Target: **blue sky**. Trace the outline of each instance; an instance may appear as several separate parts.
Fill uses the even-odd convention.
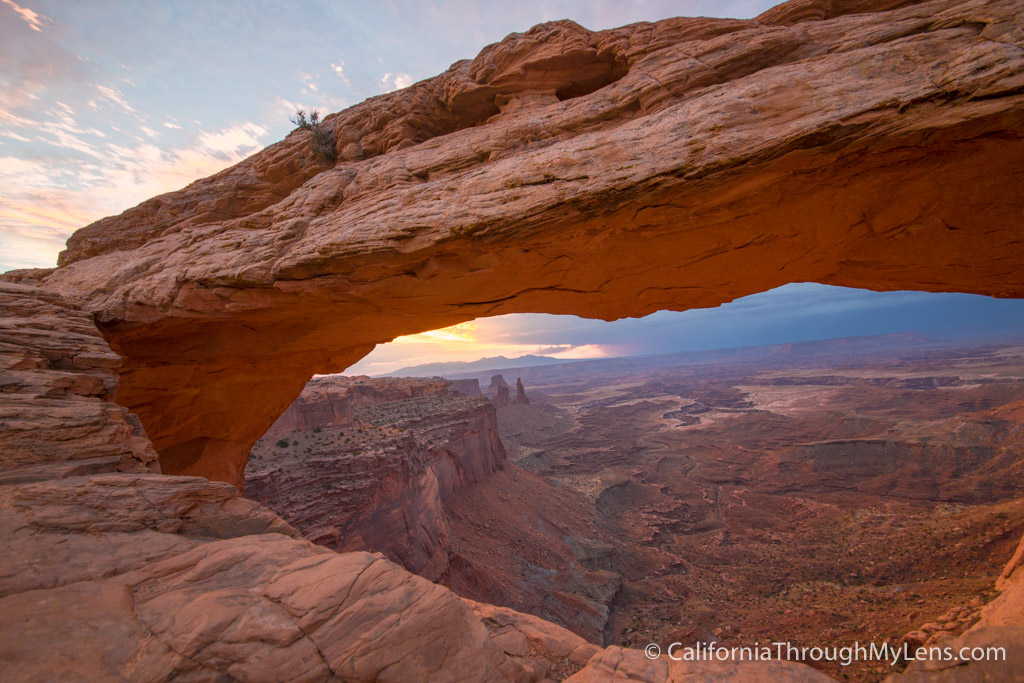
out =
[[[794,283],[770,291],[748,296],[715,308],[679,312],[661,311],[642,318],[630,318],[609,322],[562,315],[516,314],[481,319],[443,330],[401,338],[392,343],[378,346],[371,354],[347,370],[346,374],[381,374],[417,364],[440,361],[473,360],[483,357],[541,354],[567,359],[625,356],[760,345],[842,337],[909,332],[936,335],[1013,332],[1024,338],[1024,300],[997,299],[974,295],[906,291],[877,292],[807,283]]]
[[[77,228],[222,169],[284,137],[293,127],[288,120],[298,107],[332,112],[439,73],[456,60],[474,57],[483,46],[543,21],[568,17],[593,30],[681,15],[751,18],[776,3],[771,0],[700,1],[624,0],[491,2],[464,0],[394,2],[227,0],[151,1],[0,0],[0,249],[0,269],[53,266],[67,236]],[[432,360],[470,360],[483,356],[544,352],[564,357],[634,354],[942,327],[1016,325],[1024,318],[1022,303],[952,295],[859,292],[815,285],[792,285],[711,310],[655,314],[644,319],[605,323],[564,316],[523,315],[483,320],[382,346],[353,370],[378,372]]]

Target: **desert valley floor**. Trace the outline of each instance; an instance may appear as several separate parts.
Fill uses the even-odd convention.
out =
[[[863,642],[928,642],[971,626],[1024,531],[1024,345],[1017,341],[943,342],[912,335],[890,335],[720,351],[571,363],[461,376],[457,380],[318,377],[256,447],[247,472],[247,492],[319,542],[339,550],[375,550],[469,598],[511,607],[560,623],[599,645],[715,641],[727,646],[786,640],[806,645]],[[823,668],[842,680],[879,680],[893,671],[885,662]],[[526,391],[516,392],[513,376],[521,379]]]

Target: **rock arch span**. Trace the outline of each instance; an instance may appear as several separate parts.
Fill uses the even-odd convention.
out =
[[[307,132],[299,131],[226,171],[82,229],[70,239],[59,269],[8,275],[85,301],[123,361],[117,401],[139,415],[167,473],[195,474],[240,485],[248,448],[289,404],[313,372],[338,371],[393,337],[510,312],[568,313],[605,319],[714,305],[790,282],[808,281],[881,290],[909,289],[1024,297],[1024,4],[1019,0],[878,0],[853,3],[795,0],[752,20],[676,19],[594,33],[571,22],[553,22],[509,37],[439,76],[326,117],[340,154],[333,166],[309,157]]]

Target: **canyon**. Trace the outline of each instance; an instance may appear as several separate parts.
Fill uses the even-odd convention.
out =
[[[642,648],[647,642],[712,642],[727,647],[782,639],[809,646],[823,642],[842,647],[857,640],[898,644],[907,636],[922,644],[965,631],[975,620],[1024,531],[1021,409],[1024,405],[1024,349],[1019,338],[993,344],[930,342],[908,334],[668,356],[583,362],[522,372],[558,423],[505,436],[513,461],[560,487],[585,494],[592,515],[615,549],[605,564],[623,575],[623,590],[614,598],[605,643]],[[889,662],[823,666],[823,671],[840,680],[881,680],[894,671]]]
[[[609,603],[621,584],[619,575],[586,561],[595,548],[606,547],[581,498],[509,463],[499,433],[498,414],[528,401],[521,381],[515,403],[509,398],[507,382],[495,375],[485,398],[477,380],[346,377],[336,375],[316,378],[254,447],[246,469],[246,497],[265,505],[317,544],[339,551],[376,551],[412,572],[453,589],[463,597],[524,611],[554,621],[591,642],[602,643]]]
[[[247,495],[273,509],[316,542],[332,548],[380,551],[407,569],[448,586],[464,597],[508,607],[553,621],[596,644],[641,647],[650,642],[716,642],[727,647],[784,640],[802,646],[844,647],[856,641],[924,646],[961,634],[976,622],[1024,531],[1024,337],[987,341],[937,340],[906,334],[694,353],[588,361],[513,370],[537,385],[533,400],[510,401],[503,375],[480,371],[456,380],[328,377],[315,379],[255,448],[247,472]],[[389,471],[420,456],[417,447],[389,453],[388,472],[357,472],[347,464],[395,438],[373,430],[380,424],[398,425],[406,444],[425,444],[475,462],[479,476],[391,483]],[[388,488],[411,528],[389,529],[365,518],[390,513],[396,505],[366,500],[360,488],[323,486],[326,480]],[[890,661],[819,666],[837,680],[880,681],[894,670]],[[376,396],[362,413],[321,410],[326,387]],[[481,429],[467,414],[484,418],[491,448],[464,448]],[[350,526],[347,539],[323,535],[322,524],[339,521]],[[411,557],[406,545],[414,541],[442,566]],[[475,396],[485,381],[491,401],[458,397],[456,384]],[[434,497],[433,518],[417,516],[424,494]],[[341,445],[339,427],[356,439]],[[285,419],[298,409],[311,419]]]
[[[537,616],[471,599],[366,550],[339,553],[311,542],[281,517],[242,495],[249,453],[318,373],[336,373],[395,337],[509,312],[569,313],[603,319],[715,305],[790,282],[1023,297],[1024,7],[1019,0],[791,0],[751,20],[674,19],[593,33],[570,21],[551,22],[508,37],[428,80],[324,117],[339,153],[333,162],[308,158],[310,132],[301,130],[228,169],[78,230],[55,267],[2,274],[0,341],[0,664],[12,680],[603,680],[830,680],[830,675],[799,663],[649,660],[638,648],[596,644]],[[999,398],[935,372],[905,374],[874,359],[859,376],[832,367],[741,370],[719,382],[668,371],[631,387],[548,387],[523,373],[530,402],[505,405],[509,462],[465,475],[466,493],[443,502],[450,529],[468,530],[451,545],[472,566],[488,566],[468,547],[500,533],[524,539],[544,511],[524,501],[521,522],[472,519],[527,481],[556,485],[566,507],[549,519],[591,540],[626,538],[655,550],[620,567],[623,582],[648,586],[635,613],[609,605],[608,636],[631,646],[647,627],[660,638],[656,593],[686,571],[676,595],[729,615],[730,634],[756,635],[769,617],[800,628],[785,608],[841,602],[833,628],[842,634],[855,601],[871,632],[891,626],[876,604],[893,598],[864,582],[915,580],[923,621],[943,602],[953,628],[905,621],[919,639],[1006,647],[1007,660],[912,664],[894,681],[1009,680],[1024,668],[1024,544],[1015,549],[1015,387]],[[788,543],[818,577],[801,585],[802,597],[782,590],[759,596],[749,611],[712,590],[715,573],[737,584],[785,573],[768,562],[760,578],[737,569],[731,537],[745,538],[756,559]],[[659,428],[636,442],[635,467],[594,441],[608,415]],[[412,477],[450,481],[424,424],[402,451]],[[536,537],[522,546],[539,558],[560,553],[574,576],[603,573],[600,543],[579,554]],[[936,557],[916,568],[884,543],[957,528],[950,548],[926,544]],[[804,408],[829,399],[866,417],[824,425]],[[401,509],[372,481],[366,492],[386,504],[366,525],[395,526]],[[800,438],[756,450],[771,421],[785,422]],[[512,567],[494,595],[523,593],[524,609],[537,610]],[[437,556],[410,543],[409,559],[442,572]],[[697,608],[674,616],[699,635],[707,620]],[[955,570],[979,578],[960,590],[943,584]],[[351,458],[354,469],[382,467],[368,449]],[[982,463],[962,439],[990,441]],[[424,496],[416,515],[437,519],[435,500]],[[589,518],[568,508],[590,499],[600,514]],[[898,414],[909,398],[922,401],[921,415]],[[325,412],[344,419],[347,406],[326,400]],[[538,417],[550,389],[550,421]]]

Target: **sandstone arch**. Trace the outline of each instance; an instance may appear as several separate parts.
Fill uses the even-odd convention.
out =
[[[240,485],[248,449],[316,372],[339,371],[390,338],[490,315],[514,312],[570,313],[607,319],[717,304],[790,282],[809,281],[882,290],[913,289],[1024,297],[1024,55],[1021,0],[838,3],[797,0],[750,20],[677,19],[594,33],[570,22],[553,22],[510,37],[436,77],[325,118],[338,139],[339,161],[330,168],[306,157],[307,132],[297,132],[233,168],[85,228],[72,237],[56,271],[19,275],[65,295],[86,298],[111,346],[124,358],[117,401],[139,415],[167,473],[196,474]]]

